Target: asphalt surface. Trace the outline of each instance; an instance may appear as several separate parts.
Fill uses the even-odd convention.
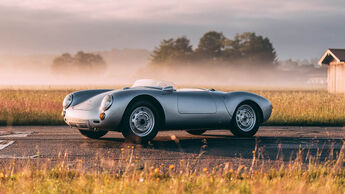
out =
[[[339,127],[261,127],[255,137],[245,138],[234,137],[228,130],[211,130],[202,135],[191,135],[184,131],[169,131],[159,132],[156,138],[148,145],[133,144],[126,142],[121,133],[117,132],[110,132],[103,137],[97,140],[87,138],[82,136],[77,129],[64,126],[21,126],[19,127],[0,127],[0,164],[5,165],[14,160],[19,161],[53,161],[58,162],[63,158],[69,161],[72,165],[76,163],[75,161],[83,161],[84,164],[91,166],[101,162],[106,163],[128,161],[137,161],[142,165],[148,165],[155,166],[165,164],[172,164],[181,165],[181,163],[203,167],[210,167],[229,162],[234,165],[251,165],[254,154],[257,161],[266,161],[266,164],[273,165],[276,161],[284,162],[288,162],[300,156],[303,161],[307,163],[311,157],[321,162],[331,159],[335,159],[341,150],[345,133],[345,128]]]

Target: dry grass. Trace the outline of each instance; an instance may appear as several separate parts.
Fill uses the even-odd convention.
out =
[[[342,94],[330,94],[325,91],[257,91],[254,92],[270,100],[273,106],[273,112],[271,117],[267,123],[269,125],[334,125],[343,126],[345,123],[345,96]]]
[[[47,125],[53,125],[64,124],[63,119],[61,116],[62,106],[62,102],[64,98],[70,91],[62,90],[0,90],[0,125],[38,125],[42,124]]]
[[[191,169],[188,163],[178,169],[174,165],[162,164],[157,166],[141,165],[133,156],[133,147],[122,151],[122,160],[100,159],[92,165],[96,165],[98,170],[85,170],[85,164],[80,160],[75,160],[71,166],[67,157],[59,157],[56,165],[49,167],[49,161],[42,165],[36,165],[39,159],[28,161],[21,169],[15,168],[15,162],[0,169],[0,193],[179,193],[292,193],[296,194],[303,193],[344,193],[345,189],[344,148],[342,148],[340,153],[335,160],[330,160],[321,164],[317,162],[302,163],[301,155],[297,155],[295,160],[280,165],[274,168],[268,166],[263,163],[262,168],[252,168],[251,166],[237,165],[237,167],[228,162],[213,168]],[[252,167],[257,161],[257,157],[261,154],[253,152]]]
[[[265,97],[271,101],[274,108],[270,120],[265,124],[270,125],[328,125],[332,126],[336,125],[341,126],[345,124],[345,102],[344,95],[340,94],[329,94],[324,91],[286,91],[279,90],[275,91],[252,91]],[[64,124],[63,119],[60,115],[62,110],[61,104],[64,96],[74,90],[14,90],[9,89],[5,90],[0,90],[0,125],[55,125]]]

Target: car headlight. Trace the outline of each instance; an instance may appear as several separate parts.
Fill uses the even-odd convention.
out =
[[[101,110],[104,111],[108,109],[109,109],[113,102],[113,97],[110,95],[108,95],[104,97],[101,104]]]
[[[70,94],[66,96],[63,101],[63,108],[66,109],[72,104],[73,98],[73,96],[74,95]]]

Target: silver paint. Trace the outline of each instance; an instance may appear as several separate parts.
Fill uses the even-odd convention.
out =
[[[249,101],[257,105],[262,114],[262,118],[256,118],[263,122],[268,120],[272,111],[272,105],[267,99],[255,94],[247,92],[227,92],[208,90],[176,90],[171,87],[162,88],[156,87],[134,87],[115,90],[86,90],[73,93],[73,100],[71,106],[66,109],[65,122],[72,127],[87,129],[95,129],[121,131],[121,124],[122,118],[129,104],[135,100],[139,100],[144,98],[156,101],[162,108],[163,127],[159,130],[183,129],[214,129],[229,128],[236,109],[242,102]],[[99,114],[103,112],[100,108],[102,100],[107,95],[113,96],[113,103],[108,110],[104,111],[106,116],[104,120],[99,120]]]

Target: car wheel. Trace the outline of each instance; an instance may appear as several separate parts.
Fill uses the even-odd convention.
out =
[[[192,135],[201,135],[208,130],[187,130],[186,132]]]
[[[106,134],[107,134],[108,131],[97,131],[87,130],[83,130],[79,129],[79,130],[82,135],[92,139],[98,139]]]
[[[160,115],[158,113],[159,111],[153,103],[149,101],[137,101],[131,104],[130,104],[125,113],[124,116],[122,133],[125,138],[135,143],[145,143],[153,139],[157,135],[159,127],[160,127],[161,123]]]
[[[231,122],[231,132],[236,136],[249,137],[255,135],[259,128],[260,123],[259,112],[256,106],[250,103],[245,102],[239,105],[236,109],[234,113],[234,115]]]

